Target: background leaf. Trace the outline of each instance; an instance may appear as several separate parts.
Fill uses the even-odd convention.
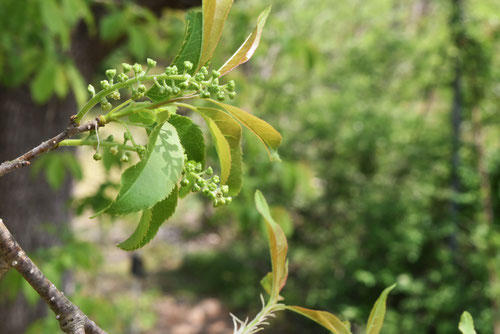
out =
[[[204,168],[205,165],[205,155],[206,151],[204,139],[203,134],[201,130],[197,125],[193,123],[191,119],[187,117],[173,114],[170,117],[168,121],[170,123],[176,128],[178,134],[182,145],[189,160],[193,160],[201,163]]]
[[[184,61],[189,61],[193,63],[193,68],[187,72],[191,74],[195,72],[200,61],[202,43],[203,33],[203,16],[201,12],[197,11],[189,11],[186,16],[186,27],[185,38],[180,50],[172,64],[176,66],[181,74],[184,70]]]
[[[380,331],[383,325],[386,309],[386,300],[390,291],[395,288],[396,284],[393,285],[385,289],[375,303],[370,313],[369,320],[368,318],[366,333],[369,334],[378,334]]]
[[[258,46],[264,25],[271,10],[271,5],[262,12],[258,18],[256,28],[255,26],[254,30],[247,38],[237,51],[233,55],[219,70],[222,76],[229,72],[241,64],[246,62],[252,57],[256,50]]]
[[[172,190],[179,179],[182,169],[184,161],[184,153],[178,136],[174,126],[167,122],[156,126],[149,136],[149,141],[146,154],[140,162],[129,168],[122,174],[120,191],[116,199],[104,212],[111,214],[125,214],[138,211],[152,207],[156,203],[164,199]]]
[[[40,70],[36,75],[30,86],[32,96],[35,101],[39,103],[43,103],[47,101],[51,96],[54,91],[55,85],[57,65],[55,61],[51,59],[47,59],[43,64]]]
[[[273,282],[271,298],[278,298],[280,290],[283,288],[286,282],[288,271],[286,258],[288,247],[286,238],[281,228],[274,220],[271,216],[267,202],[261,192],[258,189],[255,194],[255,201],[257,209],[264,218],[267,224],[267,227],[272,264]]]
[[[230,190],[229,195],[234,196],[238,194],[242,185],[243,167],[241,145],[242,130],[240,125],[232,117],[220,110],[213,108],[198,108],[198,110],[208,117],[212,119],[226,139],[230,149],[231,163],[228,179],[222,183],[227,184]]]
[[[475,331],[473,319],[470,313],[466,311],[464,311],[461,316],[459,325],[458,327],[462,334],[476,334],[476,331]]]

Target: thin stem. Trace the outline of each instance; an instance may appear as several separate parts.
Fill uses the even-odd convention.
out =
[[[73,147],[78,146],[96,146],[98,142],[96,141],[98,140],[80,139],[67,139],[67,140],[60,141],[59,146],[69,146]],[[136,147],[123,144],[120,144],[115,142],[101,141],[99,146],[108,147],[112,147],[116,146],[124,150],[134,151],[137,152],[137,148]]]

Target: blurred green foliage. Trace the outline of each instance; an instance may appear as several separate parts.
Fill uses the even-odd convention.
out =
[[[483,222],[476,149],[472,137],[471,109],[481,109],[487,171],[490,175],[495,216],[500,216],[500,118],[497,111],[500,104],[500,3],[495,0],[465,1],[464,48],[453,45],[452,2],[419,0],[325,1],[276,0],[255,59],[228,75],[236,81],[239,93],[235,103],[264,118],[283,134],[284,142],[280,152],[283,163],[271,163],[255,138],[245,132],[245,178],[242,192],[228,208],[221,209],[208,219],[206,229],[221,229],[236,225],[240,233],[220,251],[189,254],[178,273],[183,290],[190,287],[196,295],[217,295],[232,307],[247,311],[261,291],[258,281],[269,270],[267,249],[261,220],[253,205],[253,192],[259,187],[274,205],[273,213],[289,238],[290,274],[284,296],[288,303],[329,310],[352,322],[354,327],[368,317],[371,306],[382,289],[396,281],[398,285],[389,301],[384,333],[456,333],[460,315],[466,308],[473,316],[478,333],[492,333],[491,299],[498,295],[499,287],[489,285],[488,267],[498,271],[500,238],[498,223],[488,228]],[[131,1],[117,7],[106,1],[107,13],[98,26],[88,12],[89,1],[32,0],[21,6],[19,1],[3,0],[0,15],[0,30],[16,33],[0,34],[0,80],[3,85],[18,85],[29,80],[34,100],[44,102],[54,94],[63,97],[71,88],[84,97],[84,84],[65,76],[79,76],[67,51],[70,46],[70,31],[81,18],[92,33],[111,43],[124,35],[125,40],[102,65],[119,63],[124,60],[143,61],[146,55],[167,63],[171,60],[183,34],[182,14],[170,12],[159,18]],[[464,66],[464,112],[460,173],[462,188],[458,195],[450,191],[452,82],[457,58]],[[229,17],[223,37],[212,64],[219,66],[245,38],[256,16],[269,1],[237,1]],[[95,320],[106,328],[106,320],[128,318],[106,302],[76,297],[75,302],[99,317]],[[293,320],[276,323],[274,332],[311,332],[318,327],[292,314]],[[453,200],[460,204],[459,220],[452,220],[449,202]],[[87,199],[80,206],[102,207],[98,200]],[[188,280],[203,274],[203,284]],[[52,176],[55,187],[61,178]],[[98,195],[105,200],[104,187]]]

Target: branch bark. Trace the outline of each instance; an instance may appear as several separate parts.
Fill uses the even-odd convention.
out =
[[[39,155],[55,149],[62,140],[72,137],[80,133],[99,129],[97,128],[104,125],[97,119],[80,125],[71,122],[65,130],[52,138],[43,142],[39,145],[15,159],[10,161],[6,161],[0,164],[0,177],[16,169],[30,165],[30,161]]]
[[[59,290],[55,286],[51,281],[47,279],[41,271],[26,254],[20,246],[15,240],[0,218],[0,254],[3,264],[18,271],[24,278],[35,290],[55,314],[61,329],[64,333],[73,334],[79,333],[84,334],[106,334],[106,332],[100,328],[91,320]]]

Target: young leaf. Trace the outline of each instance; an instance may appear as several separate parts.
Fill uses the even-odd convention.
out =
[[[54,90],[55,86],[56,73],[57,65],[55,61],[48,59],[43,64],[40,70],[37,74],[35,78],[32,82],[30,86],[32,96],[34,100],[38,103],[42,103],[47,101],[51,96]]]
[[[179,136],[182,145],[189,160],[193,160],[201,163],[204,168],[205,165],[205,146],[203,134],[201,130],[197,125],[192,122],[190,118],[174,114],[170,116],[168,121],[175,127]]]
[[[263,287],[267,294],[271,295],[272,293],[272,288],[273,274],[272,272],[268,272],[261,280],[260,283],[262,287]]]
[[[224,184],[226,183],[229,177],[231,169],[231,148],[226,138],[219,128],[216,122],[211,118],[199,109],[198,110],[204,119],[207,124],[211,134],[215,142],[216,149],[219,159],[221,167],[221,183]]]
[[[279,132],[274,129],[270,124],[237,107],[213,100],[210,101],[220,106],[242,123],[256,135],[264,144],[271,160],[272,161],[280,161],[277,150],[281,142],[282,138]]]
[[[149,228],[152,214],[152,209],[147,209],[143,211],[140,220],[135,230],[133,233],[128,239],[117,245],[120,248],[127,251],[136,250],[134,249],[140,248],[140,245],[146,234]]]
[[[143,124],[144,125],[151,125],[155,123],[156,121],[156,115],[153,111],[148,109],[144,109],[133,113],[128,116],[129,121],[133,123]]]
[[[178,136],[174,126],[167,122],[155,127],[149,136],[149,142],[147,148],[147,152],[140,162],[129,168],[122,174],[121,183],[121,188],[115,201],[108,206],[104,212],[111,214],[125,214],[150,208],[158,202],[162,200],[169,195],[180,177],[184,161],[184,153]]]
[[[293,311],[302,315],[316,322],[333,333],[336,334],[351,334],[351,332],[344,322],[343,322],[334,315],[328,312],[324,311],[313,310],[297,306],[286,306],[286,309]]]
[[[198,68],[202,66],[211,59],[222,34],[223,27],[233,3],[233,0],[215,0],[211,1],[203,1],[203,39],[200,63],[199,62]]]
[[[267,224],[272,266],[273,280],[271,298],[279,298],[279,293],[286,283],[288,272],[286,256],[288,247],[286,238],[281,228],[274,220],[271,216],[267,202],[261,192],[258,189],[255,194],[255,201],[257,209],[264,218]]]
[[[191,11],[186,14],[186,29],[184,41],[178,54],[171,65],[176,65],[181,74],[184,70],[184,61],[190,61],[193,65],[192,69],[187,71],[188,73],[193,74],[196,70],[200,61],[203,33],[203,17],[201,12]]]
[[[241,64],[246,62],[252,57],[256,50],[260,41],[261,36],[263,28],[268,16],[271,9],[271,5],[259,15],[256,26],[251,34],[247,38],[237,51],[233,55],[219,70],[222,76],[229,72]]]
[[[199,111],[214,121],[224,136],[228,143],[230,148],[231,163],[229,176],[223,184],[227,184],[229,187],[229,195],[234,196],[238,194],[241,188],[242,184],[243,164],[242,159],[241,144],[242,130],[240,125],[232,117],[220,110],[212,108],[198,108]]]
[[[475,330],[474,325],[473,319],[470,313],[466,311],[464,311],[461,316],[459,325],[458,327],[462,334],[477,334]]]
[[[395,288],[396,284],[393,285],[385,289],[375,303],[370,313],[367,325],[366,334],[378,334],[380,331],[383,325],[386,309],[386,300],[390,291]]]

